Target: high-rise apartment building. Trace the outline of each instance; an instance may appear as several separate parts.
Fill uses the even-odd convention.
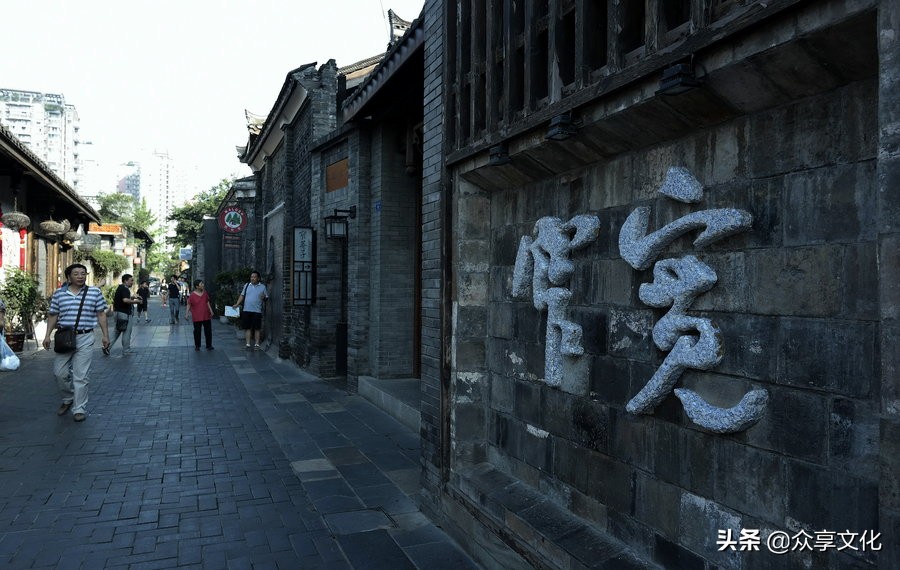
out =
[[[187,201],[187,185],[182,171],[177,166],[176,160],[166,151],[155,150],[145,154],[139,162],[139,170],[140,182],[139,199],[145,199],[149,209],[157,219],[157,227],[164,228],[169,226],[166,220],[174,208],[181,206]]]
[[[81,180],[79,148],[79,118],[75,106],[66,103],[63,95],[10,89],[0,89],[0,122],[10,130],[18,139],[47,164],[52,171],[78,191]]]

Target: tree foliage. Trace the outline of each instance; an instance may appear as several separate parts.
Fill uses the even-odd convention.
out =
[[[181,207],[174,209],[167,219],[171,222],[175,222],[175,236],[169,239],[170,243],[182,247],[192,246],[197,240],[202,227],[203,216],[214,214],[218,208],[233,183],[233,179],[222,179],[218,184],[199,194],[190,202]]]
[[[117,223],[122,225],[133,233],[143,231],[149,235],[153,235],[157,219],[150,211],[144,199],[139,202],[130,195],[123,193],[112,193],[110,194],[100,194],[99,199],[100,205],[99,212],[103,221],[107,223]]]
[[[111,251],[97,249],[89,252],[76,251],[74,256],[76,261],[82,261],[89,260],[92,266],[95,279],[104,282],[108,276],[120,273],[129,267],[127,259],[123,256]]]

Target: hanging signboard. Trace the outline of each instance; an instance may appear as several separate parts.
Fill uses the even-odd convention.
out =
[[[238,233],[244,230],[248,221],[247,213],[241,208],[237,206],[226,206],[218,216],[218,225],[225,233]]]
[[[309,306],[313,304],[315,299],[315,276],[314,272],[315,242],[314,230],[310,227],[294,227],[293,246],[292,296],[294,305]]]

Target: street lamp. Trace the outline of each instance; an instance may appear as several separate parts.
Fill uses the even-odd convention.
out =
[[[348,234],[348,219],[355,219],[357,210],[355,205],[347,209],[334,209],[334,215],[324,217],[326,239],[345,239]]]

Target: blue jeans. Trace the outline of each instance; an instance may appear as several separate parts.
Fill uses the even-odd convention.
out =
[[[170,312],[170,322],[176,324],[178,323],[180,308],[180,299],[176,298],[174,299],[170,297],[168,301]]]

